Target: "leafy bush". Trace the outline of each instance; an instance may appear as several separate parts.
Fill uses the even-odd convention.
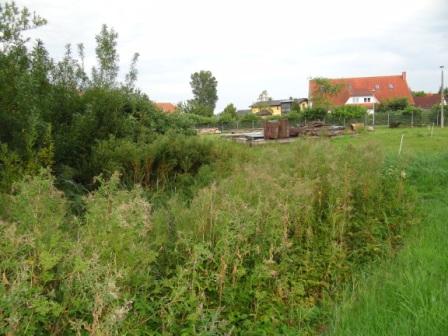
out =
[[[383,102],[378,106],[377,110],[378,112],[397,111],[406,109],[409,105],[409,102],[407,98],[403,97],[404,98],[394,98]]]
[[[312,108],[304,109],[303,114],[304,119],[309,120],[307,121],[318,120],[324,120],[324,119],[327,115],[327,110],[323,108],[319,107],[314,107]]]
[[[367,112],[367,108],[357,105],[344,105],[342,106],[337,107],[332,111],[332,115],[334,115],[334,117],[341,118],[354,119],[361,118],[365,116]]]
[[[413,217],[412,203],[407,192],[403,169],[399,163],[385,161],[375,145],[350,149],[350,157],[345,150],[337,150],[328,143],[300,142],[287,146],[267,147],[244,159],[230,171],[232,175],[202,188],[187,204],[175,194],[164,207],[152,208],[140,187],[123,190],[118,174],[112,174],[110,180],[98,179],[99,188],[84,198],[86,211],[79,218],[69,215],[66,197],[53,186],[53,180],[47,170],[14,185],[14,194],[6,197],[7,211],[0,223],[0,274],[0,333],[31,335],[83,333],[98,334],[227,334],[231,331],[240,334],[295,334],[299,332],[312,332],[322,297],[336,295],[338,286],[351,277],[352,270],[398,245],[403,228]],[[236,149],[236,145],[223,142],[214,145],[193,143],[199,138],[168,135],[151,144],[155,167],[187,173],[207,174],[200,164],[223,152],[220,147]],[[218,170],[229,171],[225,155]],[[124,153],[128,144],[118,142]],[[276,165],[271,165],[272,157],[276,157]]]
[[[94,159],[97,173],[104,173],[107,177],[116,171],[120,172],[126,185],[140,184],[149,187],[161,188],[186,176],[195,176],[202,166],[211,164],[222,154],[211,140],[195,137],[190,137],[172,132],[160,137],[150,143],[135,143],[126,139],[111,138],[100,142],[94,148]]]
[[[244,115],[243,115],[240,120],[241,121],[243,122],[256,121],[262,120],[262,118],[257,115],[253,113],[248,113]]]
[[[413,115],[415,117],[420,117],[422,114],[422,110],[419,108],[413,106],[409,106],[407,107],[401,111],[401,115],[405,116],[409,116]]]
[[[134,87],[137,74],[135,64],[138,55],[134,56],[130,71],[124,83],[117,81],[118,71],[117,35],[114,30],[104,25],[96,38],[97,43],[96,52],[98,66],[93,68],[91,76],[86,73],[82,65],[85,57],[83,45],[79,46],[78,58],[73,57],[70,44],[66,48],[66,52],[62,60],[56,61],[50,58],[42,42],[38,40],[29,50],[22,32],[40,26],[46,22],[25,8],[21,10],[12,2],[0,7],[0,50],[0,122],[2,129],[0,136],[0,144],[5,144],[12,158],[8,159],[3,156],[0,160],[9,166],[12,162],[25,174],[38,172],[41,167],[51,167],[58,177],[63,180],[69,179],[88,187],[92,187],[92,179],[95,174],[92,158],[92,150],[96,143],[112,137],[136,143],[153,141],[158,135],[174,130],[179,133],[192,135],[195,122],[178,116],[168,116],[160,112],[147,96]],[[6,187],[11,185],[12,174],[0,174],[0,184]]]

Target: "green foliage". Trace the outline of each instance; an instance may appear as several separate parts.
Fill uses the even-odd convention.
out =
[[[313,80],[316,86],[312,93],[312,97],[313,107],[317,108],[321,108],[327,111],[332,109],[333,105],[331,102],[331,98],[337,95],[343,88],[345,84],[339,83],[333,83],[330,79],[324,78],[314,78]]]
[[[8,210],[0,225],[0,271],[2,278],[0,285],[0,334],[42,335],[61,332],[77,334],[227,334],[231,331],[238,334],[296,334],[300,332],[312,333],[317,322],[321,298],[336,295],[339,285],[350,279],[352,270],[397,246],[403,228],[413,214],[400,164],[385,164],[377,146],[350,148],[350,156],[328,143],[301,142],[285,146],[268,147],[255,151],[245,147],[246,156],[233,166],[227,176],[201,189],[186,203],[176,194],[162,207],[152,209],[141,186],[123,190],[118,174],[111,174],[110,181],[100,176],[98,189],[84,197],[86,211],[77,218],[68,213],[67,199],[53,185],[53,179],[46,170],[34,178],[28,177],[14,187],[15,193],[7,197]],[[199,138],[169,135],[153,143],[154,163],[161,175],[169,169],[174,169],[181,174],[198,169],[196,177],[209,175],[197,162],[201,160],[215,161],[217,171],[228,171],[229,155],[221,150],[226,147],[234,152],[244,149],[230,143],[196,143]],[[113,153],[119,162],[128,151],[134,157],[132,144],[110,140],[110,144],[101,142],[102,153]],[[276,165],[271,164],[271,157],[277,157]]]
[[[422,111],[420,108],[412,106],[408,106],[400,112],[404,116],[409,116],[413,115],[414,117],[418,117],[422,115]]]
[[[191,75],[191,80],[190,84],[192,88],[194,99],[189,102],[191,106],[191,113],[193,113],[205,116],[212,116],[218,99],[217,92],[217,81],[210,71],[199,71],[201,72],[196,72]]]
[[[191,100],[189,101],[184,103],[179,107],[181,112],[184,113],[196,115],[205,118],[212,118],[213,116],[213,111],[209,106],[202,104],[195,100]]]
[[[297,123],[303,120],[304,116],[304,114],[300,112],[295,111],[297,110],[292,110],[291,112],[286,115],[286,117],[290,122]]]
[[[11,170],[28,174],[37,173],[41,167],[51,167],[61,181],[71,180],[89,187],[93,185],[93,177],[102,169],[96,169],[93,163],[92,149],[98,141],[106,140],[112,136],[118,139],[125,139],[137,146],[142,140],[147,144],[171,129],[183,134],[194,134],[193,123],[186,118],[165,115],[158,111],[148,97],[135,88],[137,73],[136,65],[138,54],[134,55],[129,72],[123,84],[117,81],[118,70],[117,35],[114,30],[104,25],[101,31],[96,37],[97,44],[96,51],[98,66],[93,69],[91,79],[87,75],[84,68],[84,48],[82,44],[78,45],[78,59],[73,55],[71,46],[67,44],[65,54],[62,60],[56,62],[50,58],[42,42],[38,40],[29,51],[21,34],[25,30],[35,28],[43,24],[44,20],[35,15],[31,16],[27,9],[19,10],[13,2],[0,6],[0,34],[5,51],[0,54],[0,123],[2,129],[0,136],[0,143],[7,146],[2,148],[1,164],[10,168],[0,175],[2,188],[8,188],[19,176]],[[6,154],[12,157],[7,159]]]
[[[222,113],[219,114],[219,122],[224,123],[226,123],[234,121],[238,119],[237,111],[236,107],[232,104],[228,104],[224,109]]]
[[[97,46],[95,50],[99,66],[99,69],[93,68],[92,71],[92,76],[94,85],[101,86],[114,86],[115,84],[119,69],[118,63],[119,61],[119,57],[116,49],[118,34],[112,29],[108,29],[107,25],[103,25],[100,33],[96,37]]]
[[[253,113],[248,113],[244,115],[240,118],[240,121],[244,122],[253,121],[258,121],[262,119],[262,118],[257,115]]]
[[[342,118],[353,119],[361,118],[365,116],[367,112],[367,108],[357,105],[344,105],[342,106],[337,107],[332,111],[332,115],[333,115],[338,118]]]
[[[387,260],[355,276],[355,280],[346,291],[342,301],[334,307],[328,330],[328,335],[370,335],[387,334],[392,331],[396,335],[443,335],[448,327],[448,322],[445,318],[447,294],[445,290],[446,260],[448,256],[448,247],[443,241],[447,234],[446,218],[448,214],[448,209],[445,203],[448,199],[446,192],[448,177],[448,156],[444,153],[431,154],[423,153],[414,159],[407,170],[409,180],[417,189],[421,200],[418,209],[419,213],[423,215],[423,221],[406,235],[403,248],[391,260]]]
[[[303,111],[303,115],[304,119],[309,121],[316,120],[324,120],[328,113],[326,109],[321,107],[314,107],[306,109]]]
[[[98,168],[98,173],[104,173],[107,177],[117,170],[122,174],[124,182],[129,186],[140,184],[147,187],[163,188],[170,184],[195,176],[204,165],[208,165],[215,161],[220,154],[213,142],[196,137],[191,137],[170,132],[165,136],[160,136],[154,141],[150,143],[135,143],[126,139],[111,138],[100,142],[94,147],[94,163]]]
[[[408,99],[405,97],[401,98],[394,98],[383,102],[378,106],[377,110],[378,112],[397,111],[406,109],[409,105]]]
[[[292,101],[291,112],[300,113],[301,113],[303,109],[300,104],[296,101],[294,99],[293,103]]]
[[[14,47],[21,46],[30,39],[28,39],[23,37],[22,33],[25,31],[37,28],[46,24],[46,20],[35,14],[36,13],[31,14],[27,8],[19,9],[14,2],[7,2],[3,4],[0,4],[0,50],[4,52],[9,50]]]
[[[428,94],[424,91],[412,91],[412,95],[418,97],[423,97],[427,95]]]

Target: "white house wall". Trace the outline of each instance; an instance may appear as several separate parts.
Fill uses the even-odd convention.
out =
[[[362,96],[360,97],[351,97],[347,100],[345,104],[348,105],[358,104],[371,103],[379,103],[379,102],[375,97],[371,96]],[[370,102],[364,102],[364,99],[367,99],[370,98]],[[358,101],[355,100],[358,99]]]

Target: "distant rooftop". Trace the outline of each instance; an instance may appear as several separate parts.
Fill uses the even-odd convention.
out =
[[[309,100],[306,98],[294,98],[292,99],[285,99],[277,100],[259,101],[250,106],[252,107],[261,104],[265,105],[266,104],[269,106],[279,106],[286,103],[294,103],[292,102],[300,103]]]
[[[163,102],[155,102],[156,106],[164,112],[167,113],[173,113],[176,109],[176,105],[172,104],[173,103]]]

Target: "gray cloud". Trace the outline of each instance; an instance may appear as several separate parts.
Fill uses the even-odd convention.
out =
[[[211,70],[218,79],[219,109],[231,102],[242,108],[247,107],[264,88],[275,98],[294,96],[308,96],[308,77],[313,76],[344,77],[353,76],[397,74],[407,70],[409,83],[413,89],[433,91],[438,89],[440,75],[439,64],[448,65],[448,6],[445,0],[379,0],[375,2],[354,0],[298,2],[293,0],[223,1],[191,0],[115,1],[19,0],[18,3],[38,12],[50,21],[44,28],[31,32],[30,36],[42,38],[53,57],[60,58],[63,54],[65,44],[83,42],[86,46],[89,68],[94,62],[94,37],[104,22],[119,32],[119,46],[122,74],[126,72],[134,51],[140,52],[138,85],[155,100],[176,102],[190,98],[189,78],[191,73],[203,69]]]

